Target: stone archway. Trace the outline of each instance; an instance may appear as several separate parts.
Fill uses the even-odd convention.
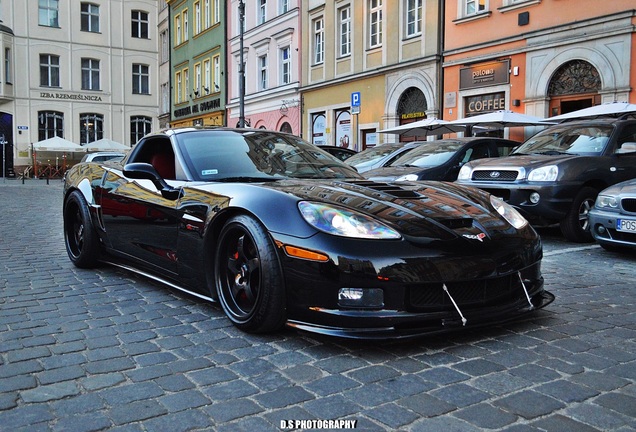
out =
[[[602,86],[601,78],[597,69],[587,61],[577,59],[566,62],[557,69],[551,78],[548,87],[548,97],[550,98],[549,109],[549,115],[551,116],[563,114],[596,105],[601,102],[600,93]]]

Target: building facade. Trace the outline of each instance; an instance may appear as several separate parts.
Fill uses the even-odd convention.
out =
[[[170,15],[167,0],[158,0],[158,26],[157,30],[158,40],[158,56],[159,62],[158,95],[159,99],[158,112],[159,129],[163,129],[169,127],[171,119],[171,80],[172,70],[170,66],[170,52],[171,48],[170,43]]]
[[[228,126],[238,126],[242,111],[245,125],[249,127],[283,131],[299,135],[301,130],[301,111],[299,90],[300,82],[301,37],[300,28],[300,0],[228,0]],[[241,33],[241,21],[244,25]],[[242,60],[244,67],[240,68]]]
[[[498,110],[510,110],[539,117],[549,117],[608,102],[616,101],[636,103],[634,88],[636,81],[636,4],[631,0],[600,1],[596,0],[453,0],[445,2],[444,75],[444,104],[443,119],[450,120]],[[524,139],[523,130],[509,132],[513,138]],[[526,128],[526,133],[532,133],[532,128]]]
[[[171,127],[202,125],[214,125],[221,126],[226,124],[226,51],[225,37],[226,33],[225,4],[222,0],[168,0],[170,23],[170,34],[171,104],[171,119],[170,123]]]
[[[378,134],[378,130],[429,117],[440,117],[441,105],[439,91],[441,84],[440,9],[438,0],[345,0],[334,2],[322,0],[308,0],[305,4],[309,8],[302,13],[303,43],[302,81],[304,138],[315,144],[345,146],[359,151],[369,146],[397,140],[399,136]]]
[[[7,166],[18,171],[32,164],[32,143],[58,136],[81,145],[105,138],[132,146],[139,138],[157,127],[157,41],[155,35],[157,27],[157,2],[152,0],[93,0],[89,2],[65,0],[19,1],[3,1],[0,5],[0,31],[3,61],[0,66],[0,136],[4,136]],[[41,154],[49,163],[63,155]]]

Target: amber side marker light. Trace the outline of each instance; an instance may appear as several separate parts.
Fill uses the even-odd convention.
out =
[[[329,261],[329,257],[323,254],[309,250],[287,245],[285,245],[284,249],[287,255],[291,257],[321,262],[325,262]]]

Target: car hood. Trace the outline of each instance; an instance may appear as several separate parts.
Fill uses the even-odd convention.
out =
[[[576,158],[581,156],[578,155],[537,155],[523,155],[502,157],[500,158],[485,159],[470,163],[474,169],[479,169],[479,170],[496,168],[511,169],[523,167],[529,170],[546,165],[557,165],[562,162]]]
[[[391,181],[402,176],[409,174],[414,173],[418,174],[427,170],[419,167],[397,166],[395,167],[384,167],[371,170],[364,172],[363,176],[369,180],[378,181]]]
[[[266,187],[278,190],[295,197],[296,201],[303,200],[325,203],[348,208],[370,215],[394,228],[406,237],[433,240],[448,240],[460,237],[474,241],[483,241],[485,237],[492,239],[499,237],[507,237],[518,232],[492,208],[488,194],[482,191],[447,182],[410,182],[388,183],[360,180],[352,181],[296,181],[288,180],[267,184]]]
[[[627,196],[636,197],[636,179],[626,181],[622,182],[609,187],[600,193],[606,195],[620,196],[622,197]]]

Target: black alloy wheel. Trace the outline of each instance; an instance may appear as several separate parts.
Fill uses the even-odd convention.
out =
[[[99,256],[99,241],[93,225],[88,206],[85,199],[81,193],[77,190],[70,193],[65,202],[63,216],[65,243],[68,256],[75,266],[81,268],[93,268],[98,264]]]
[[[223,228],[218,238],[215,267],[215,279],[218,298],[224,311],[233,324],[245,331],[259,333],[275,331],[281,328],[286,321],[285,292],[280,264],[272,241],[263,226],[256,220],[248,216],[240,215],[229,220]]]
[[[591,187],[583,187],[577,194],[567,215],[561,222],[560,226],[563,234],[568,240],[580,243],[588,243],[594,241],[590,231],[589,216],[589,212],[594,206],[598,192],[597,190]]]

